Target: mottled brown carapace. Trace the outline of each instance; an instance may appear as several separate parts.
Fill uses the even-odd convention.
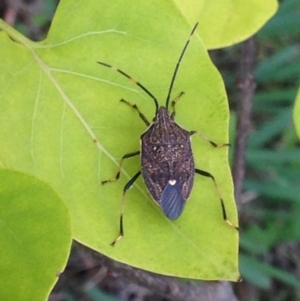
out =
[[[177,219],[181,214],[185,204],[191,192],[193,186],[195,165],[190,140],[191,133],[178,125],[173,119],[172,115],[170,115],[165,107],[160,107],[153,122],[141,137],[141,172],[145,183],[152,197],[162,209],[165,215],[172,220]]]

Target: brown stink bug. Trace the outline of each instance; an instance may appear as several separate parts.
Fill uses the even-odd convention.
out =
[[[113,241],[112,246],[124,236],[123,223],[123,215],[125,196],[126,192],[134,183],[141,174],[148,189],[156,204],[159,205],[163,212],[169,219],[174,220],[180,216],[189,197],[193,187],[195,173],[212,179],[219,197],[221,203],[223,218],[229,225],[237,229],[227,218],[225,207],[222,197],[214,177],[211,173],[195,168],[194,158],[191,146],[191,136],[196,134],[208,142],[214,147],[228,146],[227,142],[223,144],[218,144],[210,140],[198,132],[185,130],[174,121],[175,115],[175,104],[185,92],[181,92],[171,103],[173,113],[169,113],[168,109],[172,90],[179,67],[190,40],[197,27],[198,22],[194,27],[181,53],[171,80],[165,107],[161,106],[159,107],[157,99],[147,88],[123,71],[103,62],[97,62],[102,65],[111,68],[129,79],[137,85],[153,99],[156,107],[156,112],[152,123],[149,122],[136,105],[129,102],[123,99],[120,100],[135,109],[148,128],[141,136],[141,150],[126,154],[122,157],[116,177],[102,182],[103,184],[115,181],[119,179],[123,161],[134,156],[140,155],[141,161],[141,168],[125,186],[123,190],[122,206],[120,218],[120,232],[118,237]]]

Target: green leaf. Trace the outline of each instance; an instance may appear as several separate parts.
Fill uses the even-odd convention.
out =
[[[284,81],[295,78],[299,78],[300,74],[300,63],[299,59],[300,55],[300,48],[297,44],[296,46],[292,46],[284,48],[283,50],[275,54],[271,58],[267,59],[256,68],[255,72],[255,76],[256,80],[260,83],[266,83],[272,81],[272,82],[277,81]],[[280,72],[277,71],[280,70]]]
[[[289,88],[285,88],[283,89],[274,89],[270,91],[262,92],[258,92],[255,96],[255,101],[254,105],[256,105],[258,111],[259,110],[265,110],[271,103],[277,106],[282,103],[284,104],[287,103],[294,101],[297,90],[296,88],[292,88],[288,89]]]
[[[33,177],[16,172],[5,170],[0,170],[0,240],[1,244],[0,253],[0,279],[1,283],[0,300],[17,300],[21,301],[30,300],[47,300],[50,292],[57,280],[60,273],[64,270],[69,254],[71,242],[71,231],[69,214],[65,205],[53,190],[46,184],[37,180]]]
[[[264,26],[262,30],[259,31],[258,36],[260,38],[277,38],[285,35],[290,37],[294,34],[297,38],[299,34],[300,19],[299,18],[299,12],[300,5],[299,0],[286,0],[280,2],[280,6],[275,18],[273,18]]]
[[[273,138],[275,136],[279,134],[285,129],[286,129],[291,122],[292,116],[291,109],[289,108],[287,109],[282,109],[279,114],[273,118],[274,119],[270,121],[265,124],[250,137],[248,144],[250,149],[259,149],[263,147],[263,145]]]
[[[277,10],[278,4],[276,0],[249,0],[245,1],[229,0],[216,0],[212,1],[208,0],[189,1],[179,0],[175,0],[176,5],[178,5],[178,8],[189,22],[191,25],[199,20],[199,32],[207,48],[212,49],[220,48],[232,45],[242,41],[248,38],[254,34],[274,15]]]
[[[247,155],[247,160],[249,164],[258,168],[266,169],[266,166],[262,166],[262,164],[268,165],[274,165],[274,162],[278,164],[280,163],[280,164],[284,163],[285,164],[289,163],[291,164],[295,163],[299,164],[300,160],[300,155],[298,150],[280,151],[282,150],[251,150]]]
[[[272,277],[279,281],[283,283],[294,287],[299,288],[300,282],[299,278],[285,271],[261,261],[259,261],[247,255],[240,255],[241,269],[243,273],[243,277],[248,281],[257,286],[261,288],[266,289],[270,286]]]
[[[245,255],[240,254],[241,271],[244,279],[256,286],[259,287],[263,289],[268,289],[271,283],[271,279],[270,275],[261,272],[262,269],[261,266],[266,264],[260,262],[252,257]]]
[[[116,260],[153,272],[187,278],[236,280],[238,276],[238,232],[224,222],[219,198],[211,179],[197,176],[190,199],[182,216],[174,222],[167,219],[151,199],[141,178],[127,194],[124,216],[125,237],[113,248],[110,244],[118,234],[121,197],[124,185],[140,169],[139,158],[126,159],[120,180],[102,187],[100,182],[114,176],[121,157],[125,154],[139,149],[139,137],[147,128],[134,110],[118,101],[122,98],[136,104],[149,120],[153,120],[155,108],[153,101],[140,88],[118,73],[99,65],[96,61],[103,61],[116,66],[138,79],[164,104],[171,78],[180,53],[191,31],[191,27],[175,6],[166,1],[151,1],[138,5],[126,0],[113,2],[98,1],[96,6],[92,0],[83,2],[61,1],[47,39],[39,44],[29,41],[4,23],[0,24],[2,30],[0,55],[6,59],[1,61],[0,70],[1,107],[0,116],[0,139],[2,143],[0,158],[2,165],[32,174],[50,184],[68,205],[71,214],[74,239]],[[187,93],[176,105],[176,120],[187,129],[201,131],[212,140],[220,143],[228,141],[228,106],[224,86],[220,76],[210,60],[199,36],[195,33],[180,67],[172,95],[174,99],[182,90]],[[212,173],[215,177],[224,200],[228,217],[233,224],[237,225],[237,215],[233,197],[233,188],[226,148],[214,148],[198,137],[193,137],[193,148],[197,167]]]
[[[294,121],[296,130],[299,138],[300,138],[300,88],[296,97],[296,99],[294,111]]]

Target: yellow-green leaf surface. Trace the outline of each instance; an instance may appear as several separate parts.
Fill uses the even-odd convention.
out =
[[[1,285],[0,296],[0,300],[37,301],[47,300],[50,292],[57,280],[60,273],[63,271],[67,261],[71,243],[71,231],[69,214],[65,205],[53,190],[46,184],[37,180],[33,177],[16,172],[0,169],[0,279]]]
[[[297,133],[299,138],[300,138],[300,90],[299,88],[298,93],[296,99],[294,111],[294,121]]]
[[[191,196],[181,217],[175,221],[168,220],[153,202],[141,178],[136,183],[127,193],[124,217],[125,237],[114,247],[109,246],[118,234],[121,198],[124,185],[140,168],[138,156],[127,160],[119,181],[102,186],[101,181],[115,176],[120,159],[124,154],[138,150],[140,144],[139,137],[147,128],[133,109],[119,101],[122,97],[136,104],[149,120],[153,120],[155,109],[153,101],[136,85],[118,73],[96,63],[102,61],[117,66],[140,81],[164,104],[170,82],[177,60],[192,29],[176,6],[170,1],[151,0],[140,5],[127,0],[108,2],[90,1],[61,1],[47,39],[39,43],[30,42],[2,23],[0,55],[4,58],[0,66],[1,109],[0,114],[0,161],[4,167],[17,169],[34,175],[49,183],[66,202],[71,214],[74,239],[119,261],[153,272],[187,278],[236,280],[238,276],[238,232],[223,221],[220,201],[211,179],[197,175]],[[228,107],[223,83],[219,74],[211,62],[198,34],[195,34],[182,62],[172,95],[174,99],[182,90],[186,93],[176,105],[176,121],[187,129],[199,130],[216,142],[228,142]],[[228,216],[233,223],[237,225],[237,215],[233,197],[233,188],[227,156],[227,148],[214,148],[196,135],[192,141],[197,168],[213,173],[223,196]]]
[[[208,49],[213,49],[225,47],[242,41],[248,38],[254,34],[274,15],[277,10],[278,5],[277,0],[248,0],[244,1],[238,0],[199,0],[195,1],[175,0],[174,1],[185,17],[191,24],[199,21],[199,32],[203,41]]]

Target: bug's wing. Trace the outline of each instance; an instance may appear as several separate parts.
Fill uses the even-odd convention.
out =
[[[172,186],[169,182],[166,186],[162,194],[160,201],[160,205],[164,213],[169,219],[174,220],[178,218],[181,214],[183,210],[185,204],[185,200],[182,198],[181,189],[178,181],[173,185]]]

